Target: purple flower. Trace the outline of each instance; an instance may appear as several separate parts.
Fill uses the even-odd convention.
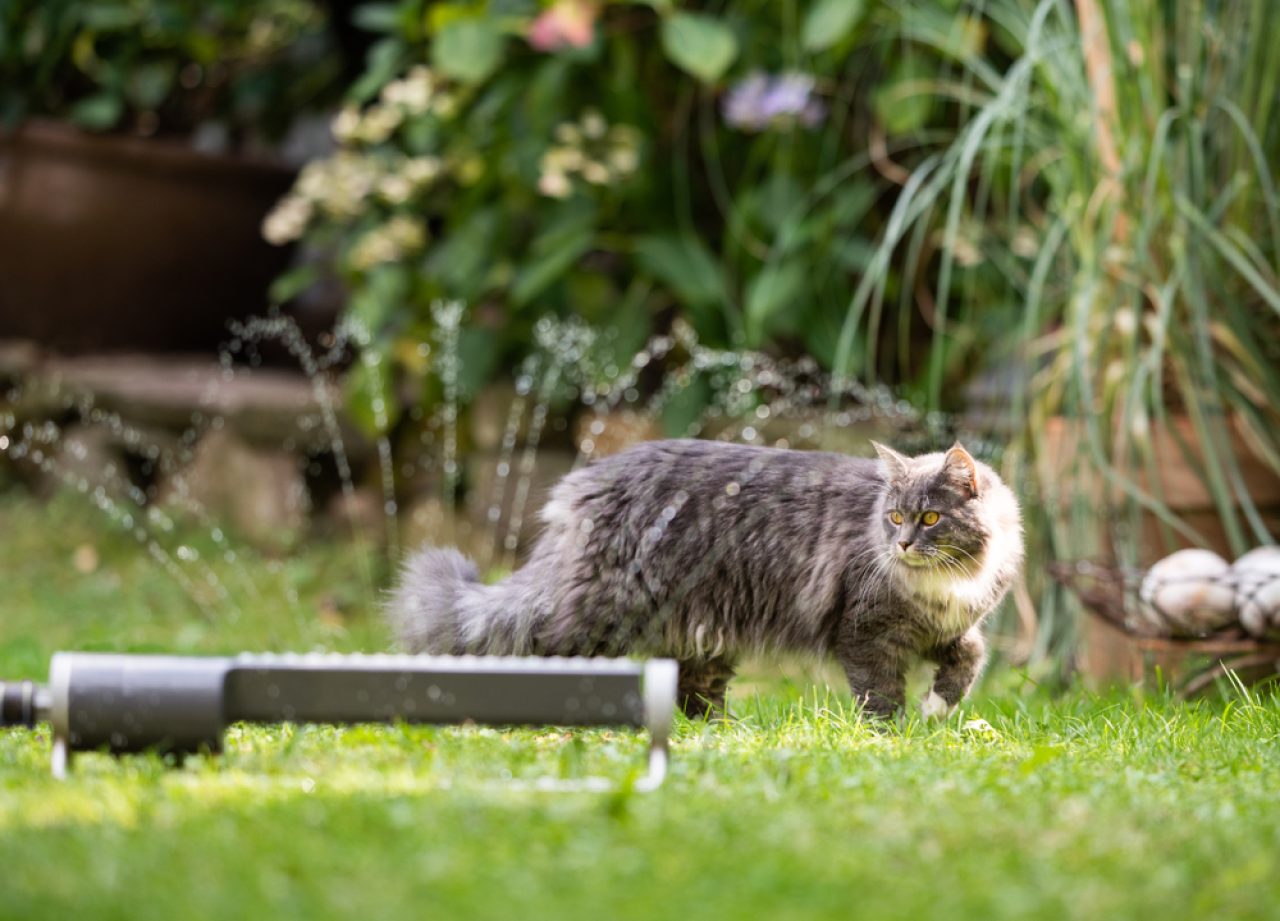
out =
[[[761,132],[771,127],[784,129],[799,125],[806,128],[816,127],[826,115],[826,107],[814,93],[815,81],[811,75],[796,73],[773,75],[755,72],[731,88],[724,98],[722,107],[724,120],[732,127],[751,132]]]

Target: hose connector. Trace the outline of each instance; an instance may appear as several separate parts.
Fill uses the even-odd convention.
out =
[[[13,727],[17,726],[34,727],[37,723],[48,720],[50,713],[51,700],[47,688],[34,682],[28,680],[16,682],[0,682],[0,727]]]

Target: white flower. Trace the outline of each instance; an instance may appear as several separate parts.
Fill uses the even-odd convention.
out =
[[[265,218],[262,225],[262,232],[265,239],[274,245],[282,245],[298,239],[304,232],[313,212],[311,203],[298,195],[290,194],[280,201]]]
[[[392,174],[386,176],[380,180],[377,187],[379,195],[388,203],[394,205],[401,204],[408,200],[414,190],[413,184],[402,175]]]
[[[408,216],[400,215],[393,218],[382,226],[369,231],[353,247],[350,257],[352,266],[358,270],[366,270],[378,264],[398,261],[411,252],[422,247],[426,240],[425,227],[421,222]]]
[[[601,114],[596,109],[589,109],[584,112],[580,122],[582,134],[587,138],[595,140],[604,137],[607,129],[607,123]]]
[[[441,174],[441,163],[437,157],[429,156],[420,156],[406,159],[401,168],[401,174],[412,184],[416,187],[422,187],[434,181]]]
[[[341,218],[354,217],[362,211],[364,198],[373,190],[378,172],[374,164],[368,157],[348,151],[341,151],[330,158],[313,162],[304,167],[296,184],[296,193],[328,215]]]
[[[360,124],[360,112],[357,106],[348,105],[344,107],[333,120],[331,124],[331,130],[335,139],[340,143],[345,144],[352,142]]]
[[[366,111],[355,132],[355,138],[364,143],[374,145],[382,143],[388,139],[403,120],[403,114],[401,110],[391,106],[375,105]]]
[[[624,176],[633,173],[638,165],[638,153],[631,147],[619,147],[611,150],[608,155],[608,165],[617,173]]]
[[[302,168],[295,186],[296,193],[309,200],[314,201],[321,199],[328,187],[330,180],[328,166],[329,160],[316,160],[308,163]]]
[[[566,122],[558,125],[555,130],[555,137],[558,142],[565,145],[577,145],[581,143],[582,139],[582,135],[577,125]]]
[[[566,198],[571,194],[572,188],[570,182],[563,172],[543,172],[539,179],[538,186],[540,192],[549,197],[561,199]]]
[[[388,237],[399,247],[403,250],[411,250],[419,248],[426,242],[426,228],[420,220],[404,215],[399,215],[394,217],[385,225],[384,230]]]
[[[544,154],[541,163],[542,171],[563,172],[567,173],[580,170],[585,162],[585,158],[581,150],[573,147],[553,147]]]
[[[399,106],[413,114],[420,114],[429,110],[432,104],[435,88],[435,80],[430,70],[423,66],[415,66],[405,78],[388,83],[381,92],[381,100],[388,105]]]
[[[596,161],[587,161],[582,167],[580,171],[583,178],[588,182],[595,185],[604,185],[608,184],[610,177],[609,171],[605,165]]]
[[[378,228],[365,234],[352,249],[350,258],[353,268],[363,271],[382,263],[393,262],[399,257],[399,253],[394,243]]]

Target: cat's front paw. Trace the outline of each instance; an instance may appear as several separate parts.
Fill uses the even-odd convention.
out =
[[[955,708],[948,705],[944,698],[935,691],[931,690],[921,704],[921,712],[925,720],[945,719]]]

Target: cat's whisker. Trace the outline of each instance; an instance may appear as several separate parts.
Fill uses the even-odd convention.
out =
[[[940,543],[936,545],[940,548],[962,554],[970,560],[977,566],[981,566],[981,561],[970,552],[956,545]]]

